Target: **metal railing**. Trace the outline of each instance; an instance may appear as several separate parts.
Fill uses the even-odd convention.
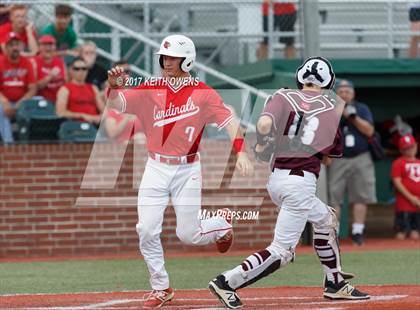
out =
[[[107,0],[72,0],[72,4],[98,14],[101,20],[112,20],[139,34],[146,34],[147,38],[158,41],[176,29],[196,40],[199,48],[208,46],[207,59],[200,54],[203,63],[210,64],[214,60],[221,59],[220,64],[243,63],[256,61],[255,52],[262,37],[268,36],[270,57],[279,57],[278,51],[284,48],[284,44],[276,42],[280,37],[294,37],[298,52],[306,48],[303,39],[303,21],[300,4],[307,0],[288,0],[295,4],[299,13],[294,31],[278,31],[271,24],[274,18],[272,9],[268,17],[270,21],[267,31],[262,31],[261,0]],[[356,57],[383,57],[392,58],[397,56],[396,50],[404,52],[408,48],[410,36],[419,34],[410,30],[408,18],[408,4],[413,0],[318,0],[321,21],[319,30],[320,50],[323,55],[328,57],[340,57],[348,55]],[[123,31],[104,33],[89,33],[81,31],[81,38],[105,38],[111,40],[111,47],[108,53],[112,54],[113,60],[123,55],[118,54],[121,40],[132,36]],[[153,72],[150,47],[147,43],[135,64],[142,64],[144,71]],[[4,3],[27,3],[37,5],[56,3],[60,1],[9,0]],[[141,19],[135,24],[129,16],[132,11],[141,12]],[[105,7],[111,8],[103,17],[99,9]],[[129,56],[137,51],[133,47]],[[314,18],[319,18],[318,14],[314,14]],[[88,7],[96,6],[97,10]],[[125,19],[130,25],[124,24]],[[358,52],[365,52],[358,56]]]
[[[144,44],[150,48],[158,49],[160,45],[159,43],[143,35],[121,25],[107,18],[105,18],[90,10],[76,3],[72,3],[71,5],[75,10],[93,18],[101,21],[101,22],[110,26],[114,29],[140,41]],[[229,76],[221,72],[207,66],[199,62],[195,62],[195,67],[197,70],[213,76],[237,88],[244,89],[257,96],[265,98],[268,97],[268,94],[258,89],[240,81]],[[143,73],[151,75],[147,70]],[[117,32],[114,33],[116,36]],[[155,60],[156,64],[158,62]]]

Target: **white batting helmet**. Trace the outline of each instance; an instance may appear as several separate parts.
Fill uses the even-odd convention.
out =
[[[159,51],[155,54],[160,55],[159,62],[162,69],[163,69],[163,60],[162,55],[184,58],[180,65],[181,69],[185,72],[189,72],[192,68],[196,57],[196,52],[194,43],[191,39],[183,35],[171,35],[163,39]]]
[[[335,76],[333,69],[329,61],[322,57],[311,57],[306,59],[304,63],[297,69],[296,74],[296,82],[299,89],[302,89],[304,84],[311,83],[325,89],[330,89],[334,86]]]

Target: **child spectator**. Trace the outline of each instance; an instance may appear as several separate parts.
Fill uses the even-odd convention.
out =
[[[63,4],[58,4],[55,8],[55,22],[48,25],[41,31],[41,35],[52,35],[56,40],[56,45],[60,55],[64,56],[65,55],[77,57],[80,51],[77,48],[77,36],[71,24],[73,10],[70,6]]]
[[[25,57],[20,55],[23,49],[23,43],[20,36],[12,31],[8,36],[5,42],[5,54],[0,56],[0,133],[4,142],[8,143],[13,142],[13,139],[10,120],[13,118],[21,102],[32,97],[36,94],[36,81],[32,63]]]
[[[27,13],[27,7],[24,5],[14,5],[10,10],[10,22],[7,22],[0,26],[0,39],[1,49],[4,55],[5,54],[6,42],[9,33],[13,32],[18,35],[20,39],[24,44],[24,49],[29,51],[23,55],[26,56],[34,56],[38,53],[38,48],[36,38],[36,33],[33,24],[30,22],[28,22]]]
[[[67,74],[64,60],[59,56],[55,56],[56,48],[56,41],[54,37],[50,35],[44,35],[39,38],[39,44],[40,54],[35,57],[37,78],[38,95],[42,96],[46,99],[54,103],[55,103],[58,90],[65,83]]]
[[[393,162],[391,173],[392,181],[396,189],[396,205],[395,226],[397,233],[396,238],[401,240],[405,239],[407,232],[412,240],[419,240],[419,234],[418,230],[420,221],[419,222],[420,198],[420,159],[416,158],[417,148],[417,144],[414,137],[410,134],[400,137],[399,144],[399,149],[402,155]]]
[[[98,88],[94,85],[86,83],[86,79],[88,67],[85,61],[80,58],[75,58],[70,65],[70,81],[62,86],[57,93],[56,112],[58,116],[68,118],[84,121],[95,124],[100,124],[100,113],[102,113],[104,109],[104,103],[100,95]]]
[[[84,59],[87,65],[88,69],[88,73],[86,81],[89,83],[95,84],[99,89],[104,89],[105,83],[107,79],[107,70],[100,65],[96,62],[97,58],[96,44],[92,41],[88,41],[83,44],[81,48],[81,52],[80,56]]]

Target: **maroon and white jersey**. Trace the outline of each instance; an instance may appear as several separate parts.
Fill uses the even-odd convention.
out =
[[[180,156],[197,153],[204,128],[206,124],[216,123],[220,130],[234,118],[231,112],[225,105],[223,101],[216,91],[202,82],[195,84],[190,83],[175,89],[168,83],[145,83],[136,88],[120,91],[120,96],[124,103],[123,112],[135,114],[143,125],[149,151],[170,156]]]
[[[268,99],[261,115],[266,115],[272,118],[273,122],[273,126],[276,142],[276,149],[273,158],[272,164],[273,168],[286,169],[298,169],[311,172],[318,176],[319,174],[321,161],[323,156],[338,157],[342,157],[342,143],[341,132],[339,128],[339,123],[342,111],[344,105],[341,102],[338,104],[335,99],[317,91],[281,89]]]

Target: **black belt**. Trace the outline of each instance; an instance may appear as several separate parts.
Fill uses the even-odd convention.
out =
[[[299,169],[291,169],[289,173],[289,175],[294,175],[304,177],[304,171]]]

